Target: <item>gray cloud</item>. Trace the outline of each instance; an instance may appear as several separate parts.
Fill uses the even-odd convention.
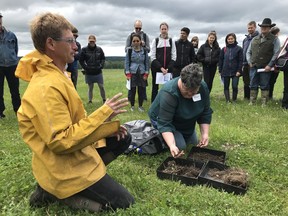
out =
[[[143,23],[143,29],[149,36],[151,40],[159,35],[159,24],[165,20],[169,25],[169,33],[173,38],[178,39],[181,27],[186,26],[191,29],[190,38],[195,35],[200,36],[200,45],[206,41],[207,33],[211,30],[216,30],[220,45],[224,47],[224,39],[227,33],[233,32],[237,34],[238,42],[241,44],[246,32],[246,25],[249,21],[254,20],[260,24],[265,17],[270,17],[275,24],[281,29],[281,41],[283,41],[288,32],[287,20],[285,15],[288,5],[288,1],[275,0],[272,5],[269,0],[257,1],[245,0],[239,1],[217,0],[219,1],[205,0],[196,0],[192,1],[184,0],[173,1],[169,0],[145,1],[109,0],[102,1],[80,0],[61,1],[51,0],[42,1],[30,0],[15,1],[7,0],[2,0],[0,12],[3,14],[3,25],[14,32],[18,36],[20,50],[32,50],[33,47],[29,32],[29,22],[38,13],[49,11],[59,13],[63,15],[78,28],[80,35],[78,39],[82,46],[87,45],[87,38],[89,34],[95,34],[97,37],[97,42],[104,50],[107,55],[124,55],[124,47],[127,36],[133,29],[133,24],[136,19],[141,19]]]

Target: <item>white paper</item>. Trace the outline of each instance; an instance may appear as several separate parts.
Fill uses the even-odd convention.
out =
[[[257,72],[266,72],[265,69],[266,68],[261,68],[257,69]],[[270,71],[274,71],[274,67],[272,67]]]
[[[166,73],[165,75],[161,72],[157,72],[156,75],[156,84],[164,84],[170,80],[172,79],[172,74],[170,73]]]
[[[129,90],[131,90],[131,79],[130,79],[126,81],[126,88]]]

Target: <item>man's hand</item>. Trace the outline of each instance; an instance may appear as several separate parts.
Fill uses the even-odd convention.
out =
[[[123,140],[128,133],[127,130],[127,128],[122,125],[120,125],[120,127],[118,131],[112,135],[110,136],[116,136],[118,141],[122,138]]]
[[[111,115],[110,118],[111,119],[120,114],[128,111],[122,108],[128,105],[128,98],[126,98],[120,99],[120,98],[122,95],[122,93],[118,93],[110,99],[108,98],[105,103],[107,105],[114,111]]]

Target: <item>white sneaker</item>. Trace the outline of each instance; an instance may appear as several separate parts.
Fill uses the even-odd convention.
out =
[[[131,106],[130,110],[133,112],[135,109],[135,107],[133,106]]]
[[[145,111],[143,107],[139,107],[138,110],[140,112],[144,112]]]

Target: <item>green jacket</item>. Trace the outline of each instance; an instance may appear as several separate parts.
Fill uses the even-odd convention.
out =
[[[251,43],[251,63],[257,67],[258,68],[263,68],[268,65],[274,54],[274,43],[275,37],[273,34],[269,33],[265,38],[263,38],[259,35],[254,38]]]
[[[210,107],[210,102],[209,91],[205,82],[202,81],[199,91],[201,98],[199,101],[195,101],[191,98],[192,99],[187,99],[182,96],[177,84],[179,79],[179,77],[166,83],[161,89],[157,95],[148,112],[149,117],[153,120],[157,121],[157,126],[160,133],[167,132],[173,132],[177,130],[181,133],[186,137],[188,137],[192,135],[195,129],[196,122],[199,124],[210,124],[212,117],[212,110]]]

